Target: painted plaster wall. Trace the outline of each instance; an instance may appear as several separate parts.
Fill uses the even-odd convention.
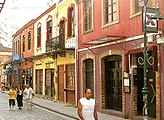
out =
[[[52,38],[55,37],[55,34],[54,34],[56,30],[56,29],[53,28],[56,26],[54,16],[55,12],[55,8],[53,7],[56,5],[52,6],[54,9],[53,9],[50,11],[44,13],[37,18],[35,23],[34,24],[34,56],[42,54],[46,52],[46,42],[47,36],[46,38],[47,33],[47,29],[46,24],[47,26],[46,22],[47,24],[47,18],[48,20],[49,16],[52,16]],[[41,47],[37,48],[37,30],[39,23],[41,26]]]
[[[43,95],[45,95],[45,69],[54,68],[55,70],[55,63],[53,59],[49,57],[44,57],[46,58],[40,58],[34,61],[33,68],[33,86],[35,92],[36,90],[35,91],[36,85],[36,83],[35,85],[36,81],[36,70],[41,69],[43,69],[43,90],[42,88],[43,92],[42,90]],[[47,66],[46,63],[50,63],[48,62],[52,62],[54,63]]]

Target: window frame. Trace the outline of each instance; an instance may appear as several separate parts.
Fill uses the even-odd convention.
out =
[[[141,0],[131,0],[130,3],[130,18],[132,18],[142,14],[142,7],[138,10],[136,10],[137,4],[136,6],[137,1],[142,2]],[[153,0],[149,0],[147,4],[147,7],[155,8],[155,1]],[[139,8],[139,3],[138,6]]]
[[[93,19],[94,21],[93,16],[93,0],[87,0],[83,0],[83,16],[82,14],[83,18],[83,32],[86,33],[93,31],[93,21],[94,23]],[[88,5],[88,8],[86,6],[86,2],[90,3],[88,2],[90,1],[91,3],[89,7]],[[86,7],[87,9],[88,15],[87,13],[87,15],[85,14],[86,12],[85,13]],[[87,23],[89,27],[87,28],[86,29],[87,25],[86,27]],[[86,22],[86,20],[87,18],[88,20],[87,21],[89,22]],[[92,16],[89,16],[90,15]]]
[[[74,37],[75,35],[75,8],[73,3],[68,9],[67,13],[68,11],[68,22],[67,24],[68,30],[67,29],[68,34],[67,32],[68,37]]]
[[[106,19],[108,18],[106,18],[107,14],[106,10],[107,12],[107,6],[110,7],[108,6],[110,5],[106,5],[108,0],[103,0],[102,7],[102,12],[103,10],[102,14],[103,12],[102,17],[102,28],[115,24],[119,22],[119,1],[118,0],[114,0],[116,1],[114,3],[116,4],[112,4],[109,6],[113,6],[110,8],[113,10],[113,7],[115,5],[116,6],[115,11],[116,12],[113,12],[111,10],[112,15],[112,19],[113,18],[111,22],[107,22],[107,20]],[[111,3],[113,3],[113,0],[111,0]],[[114,17],[113,13],[116,15]],[[115,17],[115,20],[114,18]]]
[[[32,35],[30,30],[28,33],[28,50],[31,50],[31,35]]]
[[[23,42],[22,40],[22,45],[23,49],[22,47],[22,52],[25,52],[25,42],[26,36],[25,35],[21,36],[24,38],[22,38]]]
[[[47,40],[52,39],[52,19],[48,20],[50,21],[47,21],[46,26],[47,24]],[[50,25],[50,26],[49,27],[49,25]]]
[[[37,27],[37,48],[40,48],[41,46],[41,26]]]

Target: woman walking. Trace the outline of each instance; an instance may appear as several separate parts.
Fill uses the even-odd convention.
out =
[[[23,91],[21,87],[22,86],[18,86],[17,93],[17,98],[18,110],[21,110],[23,106]]]

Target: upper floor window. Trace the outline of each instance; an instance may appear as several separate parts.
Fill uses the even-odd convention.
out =
[[[134,9],[135,13],[139,12],[143,9],[141,9],[143,5],[144,1],[142,0],[135,0],[135,5]]]
[[[16,50],[17,52],[16,53],[18,54],[18,39],[16,42]]]
[[[92,16],[93,18],[92,9],[93,6],[92,5],[92,0],[84,0],[83,4],[84,6],[83,5],[84,18],[84,22],[83,20],[84,26],[84,32],[86,32],[92,30]]]
[[[19,35],[19,51],[21,51],[21,35]]]
[[[31,31],[29,31],[28,34],[28,50],[32,49],[31,48]]]
[[[131,11],[132,9],[131,13],[134,14],[141,12],[144,5],[144,1],[146,0],[131,0],[131,9],[132,7]],[[147,7],[153,7],[154,5],[154,4],[153,0],[148,0]]]
[[[117,20],[117,11],[118,13],[117,8],[117,0],[104,0],[104,9],[103,7],[104,11],[104,24],[105,24],[113,22]]]
[[[37,48],[40,47],[41,47],[41,26],[37,28]]]
[[[14,56],[16,53],[16,45],[14,41]]]
[[[17,41],[14,42],[15,50],[15,56],[17,53]]]
[[[25,35],[23,35],[23,47],[22,45],[23,48],[23,52],[25,52]]]
[[[52,20],[51,20],[47,22],[47,40],[51,39],[52,37]]]
[[[68,11],[68,37],[72,37],[70,36],[74,37],[75,35],[75,10],[73,6],[69,8]]]

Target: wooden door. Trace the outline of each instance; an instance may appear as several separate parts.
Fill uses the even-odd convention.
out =
[[[36,93],[38,94],[42,94],[43,86],[43,70],[42,69],[40,70],[36,70]]]
[[[46,76],[45,81],[46,79],[45,85],[46,89],[45,90],[45,94],[51,96],[51,69],[46,69],[46,73],[45,78]]]
[[[122,111],[122,67],[121,67],[122,65],[121,56],[115,55],[113,56],[106,57],[105,62],[105,95],[106,93],[105,100],[105,108],[107,109],[111,109],[119,111]]]
[[[58,100],[64,102],[64,65],[60,65],[59,67],[58,65]]]

